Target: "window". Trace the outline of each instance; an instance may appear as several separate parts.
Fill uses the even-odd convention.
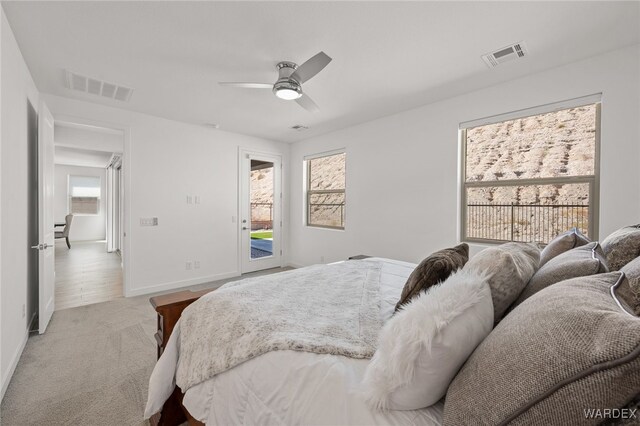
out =
[[[100,177],[90,176],[81,176],[69,175],[68,182],[69,212],[75,215],[98,215],[100,210],[101,181]]]
[[[574,227],[593,239],[597,238],[598,162],[600,104],[598,95],[596,102],[591,96],[588,104],[573,101],[580,105],[568,107],[566,103],[549,107],[542,113],[540,109],[524,111],[517,119],[510,116],[495,117],[485,124],[461,125],[463,161],[462,172],[462,238],[468,241],[514,241],[547,243],[556,236]]]
[[[306,222],[307,226],[314,226],[339,229],[344,229],[345,223],[345,168],[346,156],[345,152],[331,153],[305,158],[307,168],[306,197],[307,209]]]

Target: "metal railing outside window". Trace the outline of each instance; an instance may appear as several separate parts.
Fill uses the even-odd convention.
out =
[[[589,235],[589,204],[547,205],[520,205],[512,204],[467,204],[467,229],[466,234],[469,239],[526,242],[538,242],[547,243],[562,232],[575,227],[585,235]]]

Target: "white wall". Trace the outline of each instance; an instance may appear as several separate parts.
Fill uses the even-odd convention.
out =
[[[456,243],[458,223],[458,125],[462,122],[596,93],[602,92],[601,151],[600,232],[601,238],[623,225],[638,223],[640,216],[640,120],[640,46],[635,46],[522,78],[294,144],[291,153],[291,192],[290,263],[297,265],[319,263],[322,255],[327,262],[343,259],[356,254],[376,255],[417,262],[433,251]],[[303,159],[305,155],[346,147],[347,153],[347,192],[346,231],[337,231],[303,226]],[[482,247],[474,246],[471,251],[476,252]]]
[[[100,177],[101,181],[101,198],[99,214],[91,216],[83,215],[75,215],[73,219],[69,239],[72,241],[89,241],[102,240],[106,239],[106,207],[107,203],[106,190],[106,169],[95,167],[83,167],[55,164],[54,193],[54,219],[56,223],[63,223],[68,212],[68,176],[71,175]]]
[[[1,148],[2,152],[1,163],[0,194],[2,207],[1,227],[2,231],[0,247],[0,274],[1,326],[0,334],[1,348],[0,369],[3,395],[27,339],[27,316],[22,314],[27,302],[27,260],[28,250],[27,205],[28,190],[27,185],[27,113],[28,101],[38,110],[38,92],[24,61],[3,11],[1,11],[0,75],[1,81]]]
[[[285,187],[289,187],[287,179],[289,144],[281,143],[163,119],[143,114],[55,96],[42,94],[57,120],[69,121],[75,119],[97,122],[107,127],[126,128],[125,147],[123,159],[125,186],[129,185],[129,191],[125,195],[125,209],[130,219],[124,246],[126,261],[127,253],[131,263],[124,265],[127,276],[127,295],[143,294],[238,275],[238,156],[239,147],[283,155]],[[140,218],[158,217],[159,227],[140,227]],[[201,267],[196,270],[184,270],[187,260],[199,260]],[[200,195],[201,205],[186,204],[186,195]],[[284,227],[286,231],[288,203],[284,200]],[[287,249],[285,236],[285,254]]]
[[[4,12],[0,5],[0,242],[3,237],[2,224],[2,181],[3,183],[2,174],[3,167],[2,166],[3,159],[2,150],[2,138],[1,138],[3,129],[2,122],[2,103],[1,101],[3,92],[1,83],[2,77],[2,65],[4,62],[2,59],[2,54],[4,51],[1,40],[3,39],[2,34],[4,26]],[[9,379],[5,379],[3,350],[3,340],[0,334],[0,402],[2,401]],[[3,263],[2,260],[2,244],[0,243],[0,333],[2,332],[3,318],[3,296],[3,284],[1,271]]]

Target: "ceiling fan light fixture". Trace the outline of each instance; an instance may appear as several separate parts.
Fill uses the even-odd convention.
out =
[[[278,79],[274,85],[266,83],[238,82],[219,82],[218,84],[222,86],[256,89],[272,89],[273,94],[277,97],[284,100],[295,100],[298,105],[310,112],[318,112],[319,108],[309,96],[303,93],[301,85],[312,78],[325,68],[332,59],[323,52],[320,52],[299,66],[291,61],[282,61],[275,65],[278,72]]]
[[[298,98],[301,97],[301,93],[291,89],[284,88],[276,91],[276,96],[277,96],[282,99],[287,100],[293,100]]]
[[[274,94],[279,98],[286,100],[294,100],[300,98],[302,95],[302,90],[299,84],[291,80],[286,80],[284,81],[279,81],[274,85],[273,90]]]

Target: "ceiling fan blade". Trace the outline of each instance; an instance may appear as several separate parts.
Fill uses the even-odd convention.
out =
[[[296,80],[301,84],[307,81],[313,77],[323,69],[331,62],[332,58],[331,58],[322,51],[299,66],[290,77]]]
[[[261,89],[273,89],[273,84],[267,83],[261,83],[241,82],[219,82],[218,84],[222,86],[242,88]]]
[[[301,106],[305,109],[311,112],[319,112],[319,108],[317,104],[308,96],[304,93],[301,97],[296,99],[295,101]]]

